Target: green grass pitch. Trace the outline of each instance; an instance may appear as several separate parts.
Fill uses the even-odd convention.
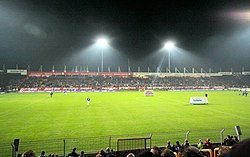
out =
[[[143,92],[123,92],[69,93],[66,95],[63,93],[54,93],[52,99],[48,93],[29,93],[6,94],[0,95],[0,121],[1,131],[0,138],[2,142],[10,142],[16,138],[32,140],[43,139],[41,140],[66,138],[89,137],[132,134],[142,134],[154,132],[178,131],[197,130],[232,128],[237,124],[242,128],[249,128],[250,124],[250,97],[241,96],[239,92],[227,91],[208,91],[186,92],[161,92],[155,91],[153,97],[145,97]],[[205,92],[208,93],[209,105],[193,105],[189,104],[189,98],[193,96],[204,96]],[[88,107],[86,97],[91,97],[91,102]]]

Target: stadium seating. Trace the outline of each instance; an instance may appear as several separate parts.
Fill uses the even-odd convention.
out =
[[[39,77],[25,77],[23,76],[15,77],[8,75],[2,75],[1,78],[3,78],[0,87],[10,90],[14,89],[29,88],[83,88],[88,88],[97,90],[100,89],[110,88],[114,87],[119,89],[123,89],[138,90],[141,88],[154,88],[162,90],[180,90],[184,89],[188,90],[203,89],[215,89],[219,87],[219,89],[224,89],[237,87],[238,88],[245,88],[250,86],[250,76],[243,76],[245,75],[237,76],[233,76],[207,77],[177,77],[151,78],[129,77],[125,78],[119,77],[90,76],[61,76]]]

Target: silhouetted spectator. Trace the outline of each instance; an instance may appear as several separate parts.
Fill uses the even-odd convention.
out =
[[[114,155],[114,154],[113,150],[108,147],[106,149],[106,156]]]
[[[249,138],[247,139],[246,139],[234,145],[233,145],[232,149],[228,152],[221,155],[220,157],[249,157],[250,155],[250,138]]]
[[[176,141],[176,143],[173,147],[173,151],[177,153],[182,149],[182,147],[179,141]]]
[[[39,157],[47,157],[45,155],[45,151],[42,151]]]
[[[188,140],[186,139],[183,144],[183,148],[189,147],[190,145]]]
[[[212,143],[211,143],[209,138],[205,140],[207,141],[204,142],[204,148],[207,149],[211,149],[212,147]]]
[[[104,150],[101,150],[100,153],[102,157],[106,157],[106,154]]]
[[[126,157],[134,157],[136,156],[132,153],[129,153],[129,155],[128,153]]]
[[[230,147],[228,146],[219,146],[218,155],[217,153],[218,157],[220,157],[224,154],[230,151]]]
[[[97,152],[95,157],[102,157],[102,156],[100,152]]]
[[[30,150],[28,151],[27,151],[24,153],[23,153],[22,157],[35,157],[36,156],[34,151]]]
[[[175,155],[173,151],[167,148],[163,150],[161,154],[161,157],[175,157]]]
[[[156,157],[160,157],[161,151],[159,147],[155,146],[149,151],[152,152],[153,156]]]
[[[204,147],[204,145],[201,139],[200,139],[198,144],[197,145],[198,150],[199,149],[203,149]]]
[[[139,156],[140,157],[154,157],[152,153],[153,152],[148,151],[144,151],[140,153]]]
[[[80,156],[78,157],[85,157],[85,155],[84,151],[81,151]]]
[[[173,146],[172,146],[170,141],[168,141],[167,144],[166,148],[167,148],[173,151]]]
[[[238,137],[236,136],[234,136],[234,139],[235,143],[238,143],[239,141]]]
[[[193,146],[188,146],[190,147],[185,148],[183,152],[181,153],[182,155],[182,157],[203,157],[203,155],[199,150],[199,149]]]
[[[72,152],[68,154],[68,157],[78,157],[79,156],[76,152],[76,147],[75,149],[74,147]]]

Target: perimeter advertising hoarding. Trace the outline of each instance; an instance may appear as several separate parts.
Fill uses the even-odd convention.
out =
[[[7,73],[17,74],[26,75],[27,75],[27,70],[23,69],[7,69]]]
[[[48,92],[52,91],[57,92],[107,92],[118,91],[119,89],[119,87],[101,87],[98,89],[97,89],[93,87],[77,87],[67,88],[61,87],[53,88],[49,87],[45,87],[43,88],[21,88],[20,91],[21,93],[28,92]]]
[[[191,97],[190,100],[190,104],[208,104],[208,100],[207,97]]]
[[[234,73],[232,72],[218,72],[219,74],[226,75],[232,75]]]
[[[111,76],[124,77],[133,76],[133,73],[127,72],[29,72],[28,75],[30,76],[34,76],[39,77],[43,76],[47,77],[52,76],[85,76],[83,75],[90,76]]]
[[[250,75],[250,72],[242,72],[242,75]]]

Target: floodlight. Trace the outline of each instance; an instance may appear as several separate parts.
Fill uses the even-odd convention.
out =
[[[102,46],[103,47],[107,46],[108,44],[108,43],[107,39],[103,38],[101,38],[97,40],[98,45]]]
[[[105,38],[100,38],[97,40],[97,44],[101,47],[101,72],[103,72],[104,61],[102,60],[104,60],[103,57],[103,53],[104,49],[108,44],[108,40]]]
[[[165,47],[168,51],[169,56],[168,59],[168,68],[169,74],[171,71],[170,67],[171,69],[170,64],[170,53],[172,48],[173,50],[175,43],[171,41],[169,41],[164,44],[164,49]]]
[[[174,46],[174,42],[170,41],[169,41],[165,43],[164,46],[164,47],[168,49],[172,49]]]

